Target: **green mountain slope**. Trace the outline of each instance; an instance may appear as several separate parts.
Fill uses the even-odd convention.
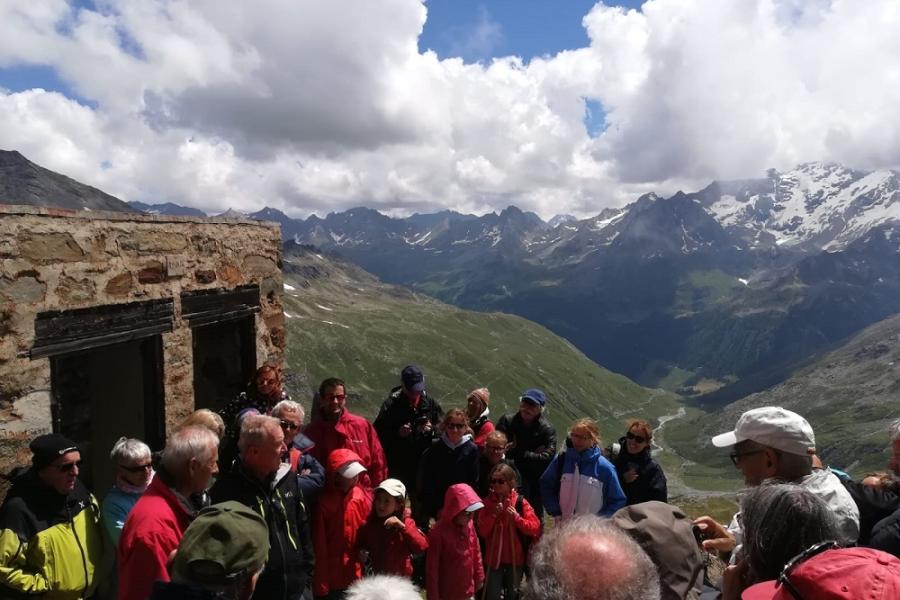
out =
[[[900,314],[870,326],[834,350],[819,357],[799,370],[783,383],[737,401],[714,413],[701,413],[690,411],[688,418],[670,422],[667,426],[667,440],[683,457],[728,469],[730,464],[724,451],[713,448],[709,442],[711,436],[732,429],[741,413],[751,408],[768,405],[779,405],[799,413],[809,420],[814,429],[819,453],[828,464],[847,470],[857,476],[868,470],[884,470],[888,459],[887,425],[900,416]]]
[[[606,439],[622,434],[625,420],[637,416],[654,420],[679,409],[677,398],[670,393],[644,388],[595,364],[568,342],[535,323],[511,315],[463,310],[402,288],[385,284],[352,264],[308,247],[286,244],[284,267],[285,294],[284,301],[288,333],[287,370],[290,375],[288,389],[307,406],[317,383],[328,376],[338,376],[347,381],[351,410],[371,418],[391,388],[399,383],[399,371],[410,362],[423,368],[430,393],[446,407],[464,407],[466,393],[477,386],[488,386],[492,392],[491,411],[495,417],[518,406],[518,396],[527,387],[540,387],[549,393],[549,415],[561,432],[576,417],[587,416],[599,419]]]

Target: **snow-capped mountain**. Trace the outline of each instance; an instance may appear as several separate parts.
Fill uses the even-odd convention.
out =
[[[752,248],[764,248],[772,245],[810,249],[819,248],[831,251],[843,248],[873,228],[886,223],[900,220],[900,173],[888,170],[867,172],[850,169],[834,163],[807,163],[783,173],[771,170],[766,179],[714,183],[695,196],[723,227],[740,238]]]

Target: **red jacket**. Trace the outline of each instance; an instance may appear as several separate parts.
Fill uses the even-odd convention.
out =
[[[160,477],[156,476],[130,512],[126,520],[117,551],[118,581],[118,600],[146,600],[151,594],[154,581],[170,581],[167,564],[170,553],[177,548],[185,530],[193,517],[193,512]]]
[[[404,530],[389,529],[384,526],[384,520],[370,513],[369,518],[359,531],[358,538],[359,548],[369,552],[374,572],[378,574],[393,575],[404,577],[411,577],[413,570],[411,559],[411,554],[424,552],[428,547],[428,542],[411,517],[407,508],[401,518],[405,525]]]
[[[360,485],[371,490],[387,477],[386,459],[379,439],[372,425],[365,418],[355,415],[344,409],[337,422],[332,423],[322,418],[315,419],[304,429],[304,434],[316,444],[309,453],[324,465],[333,450],[342,448],[351,450],[357,454],[361,463],[368,470],[360,478]]]
[[[444,507],[440,519],[428,534],[428,551],[426,559],[427,600],[461,600],[471,598],[484,582],[484,572],[478,540],[473,523],[470,520],[465,528],[461,528],[453,522],[454,517],[468,506],[481,501],[469,484],[454,484],[449,487],[445,495]]]
[[[522,498],[522,516],[517,513],[514,517],[506,512],[506,506],[516,507],[518,493],[512,489],[510,496],[500,503],[493,494],[488,494],[483,500],[485,508],[478,512],[477,529],[479,536],[485,539],[485,564],[491,569],[497,569],[502,564],[521,566],[525,564],[527,559],[523,550],[519,534],[536,539],[540,534],[540,522],[531,506],[526,499]]]
[[[494,425],[489,419],[482,424],[473,437],[473,441],[479,449],[479,451],[484,451],[486,440],[488,435],[496,429]]]
[[[316,560],[313,585],[313,595],[322,596],[334,591],[345,589],[362,576],[362,570],[357,551],[357,534],[370,512],[372,501],[369,493],[357,484],[344,495],[335,484],[336,470],[349,461],[361,462],[360,457],[351,450],[337,449],[328,457],[326,486],[317,503],[313,524],[313,544]]]

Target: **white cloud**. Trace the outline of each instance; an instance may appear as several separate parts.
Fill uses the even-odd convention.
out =
[[[584,19],[591,46],[525,62],[513,56],[478,65],[418,52],[417,42],[426,18],[426,6],[417,0],[384,0],[376,4],[331,0],[263,0],[253,3],[217,0],[102,0],[95,11],[51,1],[0,4],[0,66],[49,65],[80,96],[97,104],[89,107],[51,91],[0,92],[0,148],[18,149],[33,160],[127,199],[179,202],[215,211],[231,206],[252,211],[268,205],[299,216],[366,204],[394,214],[448,207],[474,213],[514,203],[548,217],[556,213],[591,214],[650,190],[694,189],[714,178],[761,176],[767,166],[785,168],[806,160],[836,160],[858,168],[900,167],[900,35],[900,11],[892,0],[649,0],[639,12],[597,5]],[[601,101],[608,129],[592,140],[584,129],[585,97]],[[501,30],[484,14],[481,41],[496,45]]]

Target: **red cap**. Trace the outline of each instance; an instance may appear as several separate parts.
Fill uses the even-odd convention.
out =
[[[829,550],[804,561],[794,568],[788,577],[802,597],[812,600],[842,600],[855,599],[878,600],[900,600],[900,559],[884,552],[868,548],[845,548]],[[766,581],[747,588],[742,595],[742,600],[795,600],[785,585],[777,585],[775,581]]]

